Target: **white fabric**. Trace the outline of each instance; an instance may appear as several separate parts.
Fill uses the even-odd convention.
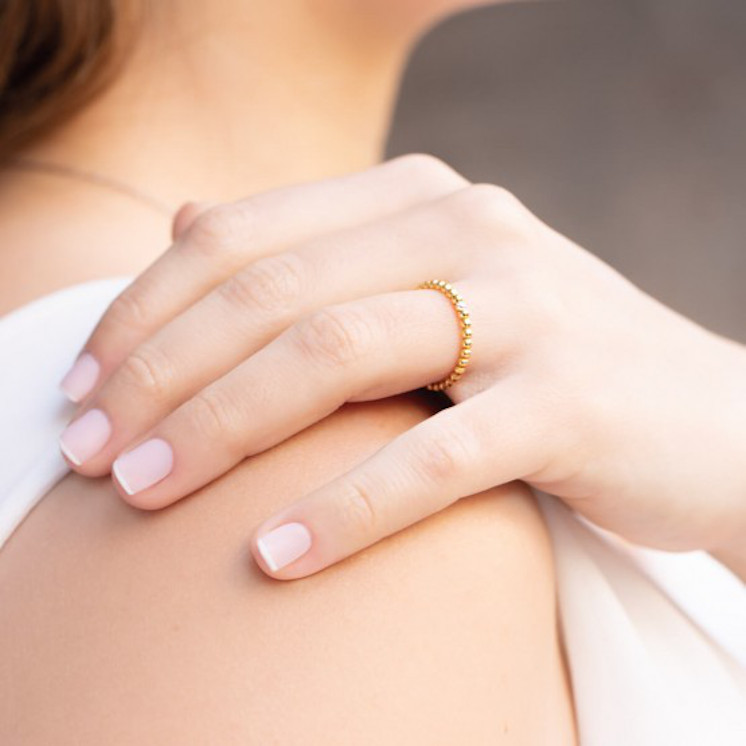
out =
[[[662,746],[746,745],[746,587],[730,571],[704,552],[674,554],[633,546],[577,517],[556,499],[541,493],[538,497],[553,541],[562,632],[571,673],[581,746]],[[68,470],[57,448],[57,438],[74,409],[56,387],[106,306],[131,280],[126,277],[83,283],[45,296],[0,319],[0,548],[32,508]]]

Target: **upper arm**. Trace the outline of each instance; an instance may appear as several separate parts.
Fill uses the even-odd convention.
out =
[[[573,743],[572,711],[557,638],[552,556],[544,524],[530,492],[516,483],[471,497],[327,570],[300,581],[270,580],[251,563],[247,540],[253,527],[267,515],[345,470],[429,413],[416,397],[399,397],[378,402],[348,405],[315,426],[247,461],[208,487],[162,512],[141,512],[119,500],[108,481],[69,476],[37,506],[0,553],[0,661],[0,743],[47,744],[303,744],[492,743],[502,737],[514,743]]]

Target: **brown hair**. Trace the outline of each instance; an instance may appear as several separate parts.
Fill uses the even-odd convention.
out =
[[[0,158],[7,156],[18,148],[43,135],[68,118],[100,91],[109,80],[120,57],[119,24],[123,9],[121,0],[0,0]]]

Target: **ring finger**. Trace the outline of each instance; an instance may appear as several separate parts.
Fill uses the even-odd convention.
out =
[[[412,290],[367,297],[361,300],[325,307],[301,319],[245,362],[186,402],[113,463],[113,474],[120,489],[131,504],[148,509],[164,507],[211,481],[247,456],[261,452],[330,414],[346,401],[379,398],[407,391],[448,375],[460,351],[461,327],[451,304],[441,293]],[[465,298],[476,295],[464,281]]]

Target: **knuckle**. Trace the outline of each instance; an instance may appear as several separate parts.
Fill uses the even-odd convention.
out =
[[[153,315],[146,301],[146,294],[134,287],[130,287],[118,295],[111,303],[106,314],[106,325],[121,326],[138,328],[146,328]]]
[[[474,451],[471,438],[462,429],[452,425],[446,428],[442,426],[432,429],[425,434],[419,434],[413,443],[412,453],[414,470],[429,483],[439,484],[463,472],[474,459]]]
[[[189,403],[189,424],[201,437],[208,441],[218,440],[227,447],[238,440],[239,434],[237,407],[223,392],[215,388],[207,388],[199,392]]]
[[[233,254],[241,247],[251,242],[255,229],[255,220],[254,211],[247,201],[219,205],[208,210],[196,218],[185,235],[184,249],[194,251],[209,258]]]
[[[519,200],[505,188],[494,184],[486,183],[479,183],[468,186],[453,196],[451,204],[457,220],[465,219],[488,228],[503,228],[515,224],[522,214],[522,206]]]
[[[301,348],[302,353],[307,359],[335,368],[345,367],[367,356],[373,345],[373,334],[369,321],[361,314],[343,306],[332,306],[318,310],[295,325],[296,342]]]
[[[457,185],[463,185],[468,183],[466,179],[454,169],[436,156],[426,153],[416,152],[400,156],[394,160],[395,165],[399,168],[404,170],[408,176],[417,182],[421,182],[426,185],[434,184]]]
[[[512,294],[525,310],[525,317],[524,322],[527,328],[531,322],[541,322],[541,325],[547,325],[555,320],[559,321],[561,316],[562,302],[551,283],[546,280],[541,271],[531,272],[515,270],[510,279],[512,285]]]
[[[297,253],[286,252],[266,257],[258,260],[229,278],[219,289],[229,303],[240,307],[271,314],[275,316],[279,313],[287,313],[295,307],[302,296],[307,283],[305,279],[307,272],[304,262]]]
[[[154,347],[142,345],[130,354],[122,364],[118,376],[120,381],[124,382],[127,387],[135,388],[158,401],[166,399],[173,386],[174,378],[174,372],[169,360]]]
[[[371,492],[358,481],[350,481],[345,487],[344,495],[335,502],[335,507],[337,511],[337,520],[345,535],[359,533],[367,534],[375,533],[378,522],[378,511]]]

